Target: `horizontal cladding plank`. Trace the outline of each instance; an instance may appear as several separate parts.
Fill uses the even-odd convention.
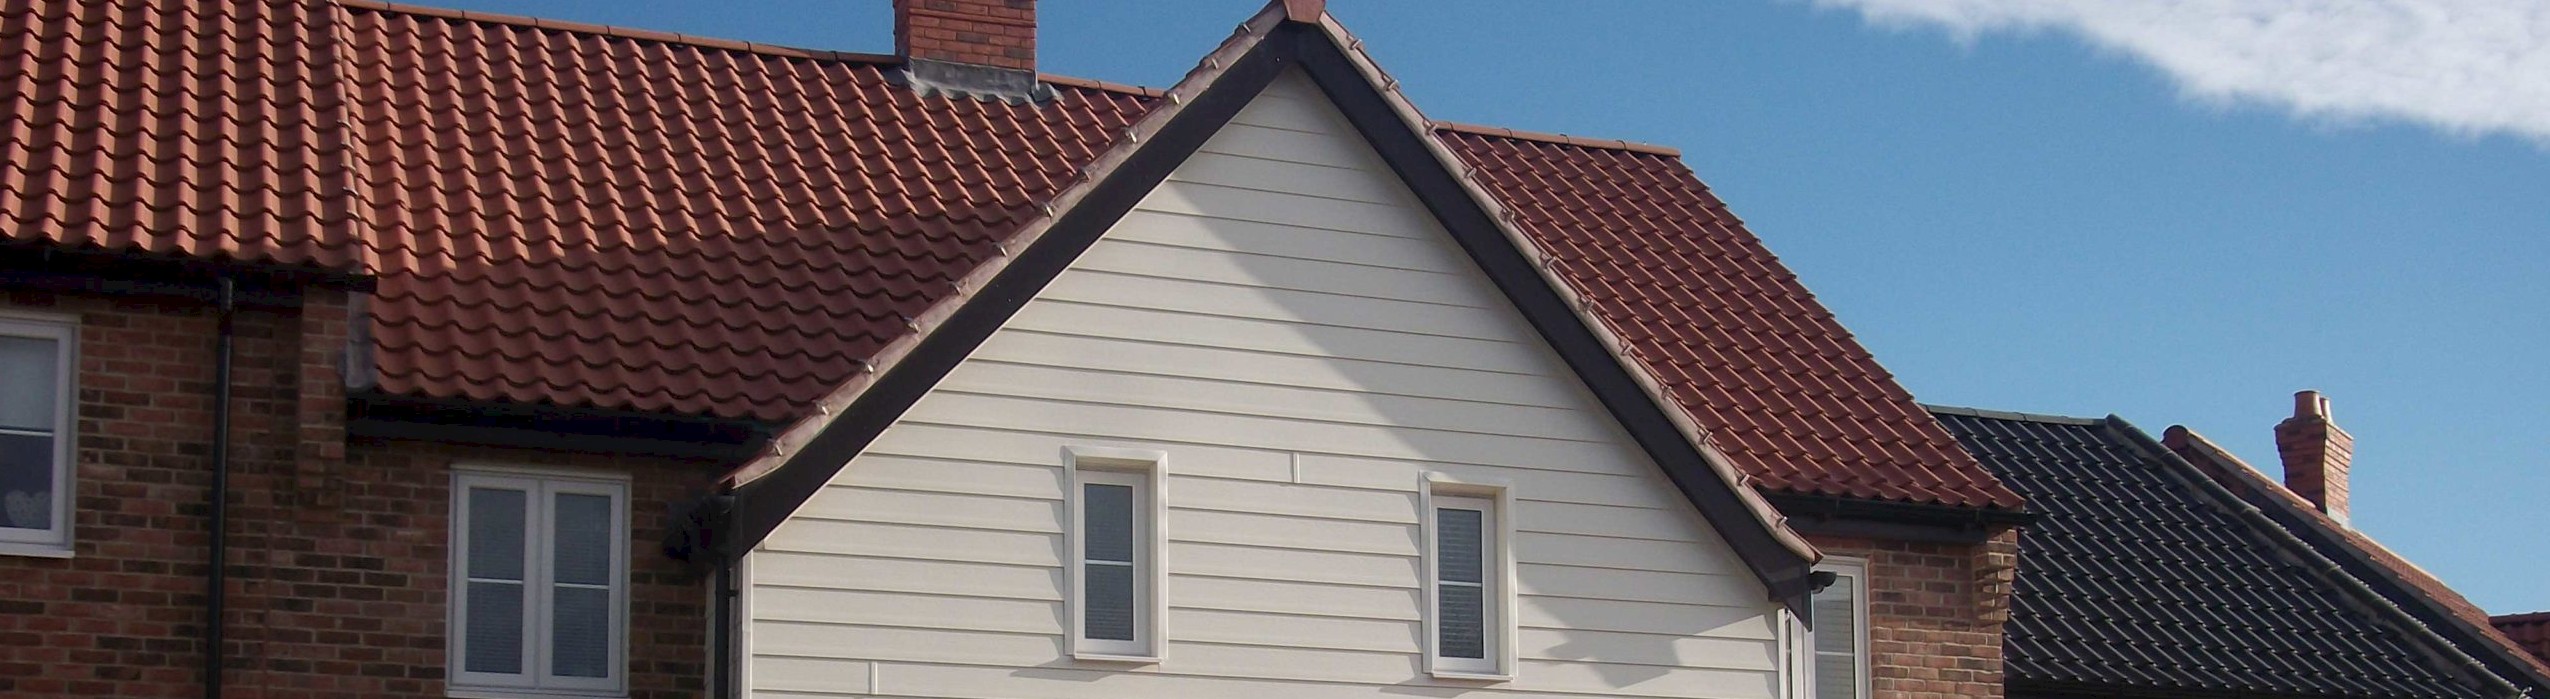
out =
[[[1484,438],[1523,437],[1591,442],[1611,442],[1618,433],[1606,416],[1583,410],[1510,405],[1285,386],[1059,367],[1040,359],[1034,363],[971,360],[948,374],[937,387],[942,391],[1211,412],[1269,418],[1367,425],[1376,427],[1430,429],[1481,434]],[[1138,353],[1140,346],[1123,346],[1119,354]]]
[[[1199,576],[1414,589],[1419,583],[1419,559],[1414,557],[1247,547],[1172,541],[1163,554],[1170,577]]]
[[[1758,581],[1748,576],[1714,575],[1552,565],[1521,562],[1515,569],[1518,591],[1524,595],[1751,608],[1767,596]]]
[[[1077,666],[1064,660],[1039,666],[889,663],[879,671],[882,688],[891,693],[963,699],[1117,699],[1128,696],[1280,697],[1287,699],[1366,699],[1376,692],[1446,699],[1462,696],[1501,698],[1611,696],[1746,698],[1771,696],[1772,673],[1618,665],[1614,666],[1524,661],[1515,681],[1484,688],[1471,682],[1437,681],[1425,675],[1417,654],[1390,654],[1191,644],[1170,648],[1176,663],[1127,669],[1102,665]]]
[[[1118,439],[1094,435],[1041,433],[991,426],[945,425],[909,421],[898,423],[883,432],[867,452],[923,460],[940,458],[1006,464],[1021,468],[1045,468],[1059,484],[1063,450],[1067,447],[1100,447],[1169,452],[1168,473],[1236,479],[1290,481],[1292,470],[1292,455],[1279,451],[1228,447],[1217,443],[1165,443],[1156,440]],[[870,457],[865,454],[833,482],[862,483],[857,466]]]
[[[1228,445],[1268,450],[1343,455],[1371,458],[1531,467],[1546,464],[1604,460],[1637,462],[1645,458],[1625,445],[1513,437],[1489,440],[1472,433],[1328,423],[1090,403],[1059,403],[1048,400],[943,392],[930,395],[908,412],[904,420],[939,425],[1010,429],[1135,442],[1155,441]],[[1663,532],[1645,538],[1691,538],[1692,532]],[[1589,508],[1594,506],[1543,504],[1555,508]],[[1659,529],[1651,517],[1644,529]]]
[[[1690,542],[1631,539],[1573,534],[1517,532],[1512,544],[1517,561],[1576,566],[1735,576],[1750,575],[1749,569],[1723,547],[1698,545]]]
[[[763,547],[775,551],[1049,567],[1062,566],[1064,539],[1059,533],[1038,533],[815,519],[798,517],[781,524],[765,541]]]
[[[1164,501],[1179,507],[1257,514],[1354,520],[1392,524],[1413,524],[1418,521],[1417,495],[1413,492],[1392,492],[1285,483],[1172,476],[1164,485],[1166,496]]]
[[[1029,634],[965,631],[940,628],[916,628],[812,623],[761,619],[752,623],[750,644],[754,655],[918,662],[932,662],[1029,666],[1055,662],[1065,654],[1065,637],[1059,634]]]
[[[1510,303],[1485,279],[1463,273],[1442,273],[1208,249],[1126,240],[1103,240],[1074,262],[1074,268],[1195,281],[1230,286],[1304,290],[1356,297],[1395,299],[1441,305],[1494,309],[1505,309]]]
[[[1410,205],[1378,204],[1190,182],[1167,181],[1158,186],[1137,206],[1141,210],[1270,223],[1401,238],[1431,240],[1447,236],[1442,226],[1422,207]]]
[[[1339,168],[1379,170],[1387,167],[1370,148],[1358,138],[1233,122],[1218,131],[1199,147],[1199,152],[1225,154]]]
[[[1156,309],[1188,315],[1212,316],[1281,323],[1385,331],[1396,333],[1503,342],[1539,341],[1531,328],[1506,311],[1284,289],[1245,287],[1078,269],[1059,275],[1038,298],[1081,303]]]
[[[1416,621],[1419,617],[1419,591],[1413,588],[1386,588],[1331,585],[1278,580],[1174,576],[1166,582],[1167,600],[1174,607],[1352,618]]]
[[[1359,619],[1219,610],[1173,609],[1167,617],[1170,638],[1174,641],[1196,641],[1232,645],[1248,645],[1397,653],[1420,653],[1423,624],[1412,620]]]
[[[1058,568],[815,554],[764,549],[750,554],[751,580],[756,586],[769,585],[804,588],[857,590],[1054,601],[1062,600],[1064,569]]]
[[[1303,195],[1387,205],[1410,205],[1416,201],[1406,187],[1387,171],[1298,162],[1292,160],[1204,151],[1197,153],[1179,166],[1169,177],[1170,181],[1293,192]]]
[[[1332,357],[1311,357],[1240,349],[1132,341],[1115,338],[1057,334],[1013,328],[989,339],[969,358],[977,360],[1138,373],[1410,397],[1467,401],[1531,407],[1569,409],[1593,404],[1571,379]]]
[[[1645,458],[1617,461],[1581,461],[1529,466],[1495,466],[1449,463],[1415,462],[1330,455],[1304,455],[1301,460],[1302,482],[1347,487],[1400,490],[1421,488],[1426,474],[1433,471],[1457,478],[1508,484],[1517,498],[1554,502],[1666,509],[1689,507]]]
[[[1545,377],[1563,369],[1551,361],[1547,347],[1521,343],[1335,326],[1324,326],[1207,314],[1171,312],[1141,304],[1127,305],[1090,303],[1041,298],[1030,302],[1008,326],[1060,334],[1259,351],[1315,358],[1340,357],[1378,362],[1435,366]]]
[[[1519,530],[1549,533],[1685,542],[1723,549],[1723,544],[1694,511],[1648,509],[1526,500],[1515,502],[1514,520]]]
[[[1236,122],[1308,133],[1333,134],[1346,138],[1361,138],[1354,128],[1337,109],[1315,93],[1316,87],[1307,85],[1295,86],[1280,83],[1254,99],[1232,119]]]
[[[1163,530],[1171,540],[1308,550],[1321,550],[1382,555],[1419,556],[1420,529],[1412,523],[1404,524],[1378,523],[1192,509],[1172,501]]]
[[[794,516],[846,521],[863,521],[1049,533],[1060,533],[1063,503],[1057,500],[998,497],[970,494],[889,490],[879,488],[833,485],[823,488],[805,502]]]
[[[1520,602],[1517,623],[1525,627],[1560,631],[1587,630],[1769,641],[1775,639],[1768,600],[1749,608],[1555,597],[1523,597]]]
[[[752,615],[755,620],[825,624],[846,624],[1055,635],[1064,633],[1064,605],[1058,601],[961,597],[877,591],[775,587],[757,587],[751,594]]]
[[[871,447],[854,461],[854,470],[845,471],[844,480],[836,479],[835,484],[908,490],[989,495],[1013,498],[1060,500],[1063,496],[1063,474],[1057,452],[1046,450],[1038,461],[1017,463],[991,463],[938,454],[900,454]]]
[[[1261,222],[1136,210],[1128,213],[1104,239],[1228,252],[1444,274],[1479,274],[1478,266],[1450,241],[1395,238]]]
[[[750,671],[753,697],[787,696],[794,692],[802,692],[812,696],[847,696],[867,694],[870,688],[872,664],[864,661],[812,658],[774,657],[757,657],[751,660]]]
[[[1517,656],[1522,659],[1559,662],[1621,664],[1747,671],[1777,671],[1777,644],[1766,640],[1614,632],[1604,631],[1527,628],[1517,631]]]

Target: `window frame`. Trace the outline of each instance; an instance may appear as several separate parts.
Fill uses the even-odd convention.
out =
[[[508,697],[526,695],[589,697],[624,697],[628,694],[632,548],[630,479],[627,475],[555,469],[474,464],[453,466],[448,533],[450,551],[446,638],[447,697]],[[469,672],[466,667],[468,581],[468,490],[476,486],[525,491],[523,674]],[[557,535],[553,501],[560,494],[608,496],[612,503],[611,628],[606,678],[554,676],[548,662],[554,633],[554,544]]]
[[[0,312],[0,336],[55,340],[56,397],[54,410],[51,502],[49,506],[50,526],[42,530],[0,528],[0,554],[55,558],[70,558],[73,552],[75,491],[76,419],[80,318],[74,315],[29,313],[11,310]]]
[[[1854,682],[1854,699],[1867,699],[1872,696],[1869,638],[1869,616],[1870,604],[1868,579],[1869,561],[1863,558],[1836,556],[1827,556],[1812,569],[1837,575],[1834,586],[1850,585],[1854,603],[1851,632],[1854,636],[1852,655]],[[1802,655],[1810,661],[1801,684],[1808,697],[1820,697],[1820,687],[1815,686],[1816,669],[1830,653],[1816,649],[1814,624],[1802,624]],[[1811,595],[1808,603],[1811,609],[1813,602]]]
[[[1512,681],[1516,664],[1516,618],[1517,600],[1514,557],[1513,488],[1503,480],[1461,477],[1439,472],[1428,472],[1420,491],[1425,662],[1428,675],[1438,679],[1495,682]],[[1451,658],[1441,654],[1441,598],[1438,511],[1439,505],[1484,504],[1482,535],[1483,585],[1482,624],[1485,658]]]
[[[1162,564],[1166,453],[1162,451],[1108,447],[1065,446],[1063,452],[1066,511],[1065,515],[1067,652],[1073,660],[1092,662],[1150,664],[1161,661],[1165,639],[1165,606],[1166,567]],[[1090,484],[1126,485],[1134,488],[1135,589],[1136,639],[1129,641],[1086,637],[1086,520],[1084,486]]]

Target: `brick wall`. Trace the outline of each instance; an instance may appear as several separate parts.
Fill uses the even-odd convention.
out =
[[[1934,699],[2003,696],[2002,648],[2011,582],[2017,560],[2017,529],[2006,529],[1983,544],[1954,544],[1812,536],[1810,541],[1827,554],[1868,560],[1871,685],[1875,699]]]
[[[717,472],[710,464],[344,438],[342,379],[337,375],[347,319],[342,296],[320,293],[299,309],[243,309],[237,320],[231,473],[227,696],[237,697],[443,697],[450,471],[455,460],[632,473],[631,696],[648,699],[700,696],[705,643],[705,585],[656,552],[664,503],[676,499]],[[0,697],[201,697],[215,315],[205,301],[0,292],[0,306],[80,316],[73,558],[55,559],[0,555]]]
[[[1031,71],[1035,70],[1036,16],[1034,0],[894,0],[897,47],[901,56]]]

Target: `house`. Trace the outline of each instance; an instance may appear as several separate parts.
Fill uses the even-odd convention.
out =
[[[10,6],[0,18],[0,81],[25,98],[0,129],[1,294],[8,528],[0,550],[0,692],[12,696],[1057,696],[1122,692],[1595,694],[1676,697],[1993,696],[2022,501],[1941,430],[1667,148],[1428,121],[1316,2],[1271,3],[1173,88],[1147,89],[1035,73],[1032,1],[898,2],[898,55],[869,56],[349,0],[96,0]]]
[[[2188,455],[2198,442],[2183,428],[2171,428],[2166,445],[2120,418],[2086,419],[1933,406],[1942,423],[2039,514],[2023,539],[2005,651],[2008,697],[2539,697],[2548,687],[2534,665],[2510,664],[2507,645],[2447,626],[2429,605],[2402,596],[2411,589],[2381,576],[2360,573],[2309,541],[2315,534],[2240,494],[2242,488],[2270,488],[2300,503],[2285,487],[2263,480],[2244,465],[2231,483],[2209,454]],[[2318,493],[2343,493],[2351,440],[2326,419],[2326,402],[2306,391],[2303,411],[2278,429],[2290,483]],[[2429,576],[2431,590],[2450,594]]]

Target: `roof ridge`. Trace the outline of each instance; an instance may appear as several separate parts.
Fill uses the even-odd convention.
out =
[[[1969,417],[2055,424],[2080,425],[2099,425],[2108,423],[2106,419],[2030,413],[1924,403],[1915,404],[1934,415],[1942,414]]]
[[[2519,623],[2550,622],[2550,610],[2527,612],[2490,616],[2492,621],[2500,623]]]
[[[1429,126],[1435,129],[1470,134],[1608,150],[1617,150],[1679,158],[1682,154],[1678,149],[1666,146],[1616,139],[1600,139],[1556,133],[1531,131],[1493,126],[1437,120],[1432,120]]]
[[[891,55],[793,47],[630,27],[621,27],[510,14],[463,10],[371,0],[329,0],[343,8],[413,15],[426,17],[596,35],[790,58],[876,64],[900,64],[903,59]]]
[[[1038,73],[1038,79],[1046,83],[1062,86],[1120,93],[1150,98],[1158,98],[1168,93],[1166,89],[1141,86],[1080,77],[1046,73]]]

